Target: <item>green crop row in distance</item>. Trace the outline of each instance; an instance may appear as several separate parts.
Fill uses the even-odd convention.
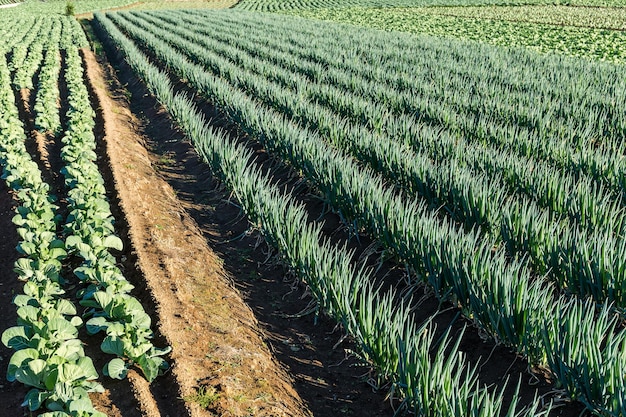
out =
[[[68,2],[64,0],[50,0],[45,2],[37,0],[27,0],[20,3],[18,7],[13,7],[1,10],[0,17],[12,17],[40,15],[62,15],[66,13],[66,7]],[[107,9],[129,5],[138,1],[133,0],[73,0],[68,3],[74,4],[74,14],[86,13],[98,10]]]
[[[501,20],[519,22],[564,26],[572,26],[599,29],[626,30],[626,8],[582,7],[576,7],[553,5],[534,5],[532,6],[506,6],[454,7],[424,7],[414,12],[420,15],[429,15],[450,16],[463,18]]]
[[[461,17],[435,14],[434,10],[423,11],[419,8],[378,9],[372,8],[301,10],[288,12],[304,17],[351,24],[390,31],[397,31],[459,38],[465,40],[478,41],[506,47],[522,46],[544,53],[554,52],[562,54],[618,63],[626,63],[626,37],[623,31],[567,26],[560,26],[556,17],[552,20],[555,24],[542,24],[514,21],[485,19],[473,17]],[[606,9],[606,13],[612,17],[600,21],[600,25],[624,24],[622,19],[613,16],[615,11],[617,17],[623,15],[621,9]],[[549,14],[545,8],[537,9],[544,21]],[[495,17],[497,11],[493,7],[489,13]],[[554,13],[558,14],[561,9],[554,8]],[[478,11],[476,7],[470,11]],[[470,14],[469,10],[464,15]]]
[[[552,5],[557,4],[579,6],[626,6],[626,0],[565,0],[561,1],[535,0],[240,0],[235,7],[244,10],[268,11],[314,9],[366,7],[379,8],[410,7],[437,6],[472,6],[495,5]]]

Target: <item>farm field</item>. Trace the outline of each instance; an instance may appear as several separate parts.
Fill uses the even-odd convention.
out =
[[[626,416],[626,339],[625,194],[626,85],[622,53],[624,18],[619,2],[570,6],[410,2],[406,1],[282,2],[255,0],[202,2],[139,2],[83,0],[73,6],[81,21],[65,15],[66,2],[27,2],[0,12],[0,162],[3,172],[0,190],[2,278],[0,367],[8,369],[0,398],[16,415],[73,416],[396,416]]]
[[[535,5],[531,6],[496,6],[492,7],[484,6],[473,7],[469,6],[461,7],[446,7],[442,8],[430,7],[421,7],[418,12],[423,15],[430,14],[479,19],[504,20],[508,21],[534,23],[561,26],[572,26],[586,28],[615,30],[620,31],[626,30],[626,8],[586,7],[577,7],[553,5],[548,6]]]
[[[366,8],[376,8],[381,9],[411,7],[440,6],[481,6],[498,5],[502,6],[523,5],[553,5],[556,3],[544,0],[523,0],[519,1],[503,0],[240,0],[234,8],[245,10],[272,12],[287,10],[335,9]],[[621,7],[626,6],[626,2],[622,0],[574,0],[565,2],[560,2],[556,4],[564,4],[572,6],[581,6],[585,7],[592,6]]]
[[[41,15],[45,16],[54,15],[61,15],[65,14],[67,3],[59,0],[54,0],[50,1],[21,1],[19,7],[13,8],[9,10],[4,10],[1,18],[6,19],[12,16],[16,17],[33,16]],[[74,6],[74,13],[78,14],[83,13],[90,12],[95,10],[108,9],[127,6],[136,2],[129,0],[76,0],[70,3]]]
[[[349,8],[288,10],[283,12],[306,17],[351,24],[391,31],[397,31],[457,38],[465,40],[478,41],[506,47],[525,47],[544,53],[557,53],[572,56],[619,63],[626,62],[626,39],[624,26],[625,8],[599,8],[556,6],[499,6],[497,7],[438,7],[416,8]]]
[[[551,106],[544,97],[569,90],[560,82],[558,91],[524,85],[524,100],[533,99],[527,91],[538,91],[539,100],[520,108],[509,74],[523,67],[512,62],[528,59],[542,60],[522,68],[531,71],[541,68],[546,74],[513,78],[527,81],[554,77],[548,59],[531,55],[517,55],[477,46],[473,53],[445,42],[426,40],[413,46],[414,38],[401,38],[331,26],[309,32],[303,22],[270,17],[183,12],[179,13],[113,14],[96,18],[145,78],[154,71],[137,46],[207,99],[221,107],[231,121],[298,170],[325,201],[359,230],[366,230],[388,250],[422,276],[441,295],[453,293],[456,301],[493,337],[525,354],[532,364],[556,368],[577,362],[568,348],[551,345],[550,339],[582,342],[587,336],[570,334],[603,313],[618,320],[609,310],[597,312],[581,300],[594,295],[598,303],[617,301],[615,281],[602,283],[598,279],[606,273],[580,270],[579,266],[591,264],[595,256],[586,251],[587,261],[575,254],[589,236],[590,249],[599,242],[620,241],[620,185],[612,192],[608,177],[563,159],[560,169],[545,161],[558,155],[593,152],[594,158],[614,156],[617,161],[602,166],[619,166],[621,158],[609,149],[622,149],[623,134],[621,116],[609,123],[602,121],[604,142],[584,144],[592,135],[584,135],[601,117],[592,116],[586,121],[568,117],[563,99],[552,101],[568,121],[561,125],[554,113],[536,106]],[[389,345],[379,352],[367,340],[403,340],[409,329],[415,328],[414,344],[424,339],[400,309],[397,336],[370,336],[373,329],[364,332],[362,318],[351,316],[364,301],[355,300],[355,307],[343,306],[339,284],[352,288],[365,286],[364,295],[370,304],[396,297],[366,290],[371,278],[353,277],[350,271],[336,283],[317,283],[297,256],[291,262],[319,297],[320,306],[354,331],[362,349],[384,374],[396,375],[399,389],[412,409],[431,409],[417,394],[431,389],[416,386],[418,372],[403,363],[402,347]],[[511,69],[499,72],[506,95],[492,93],[495,108],[507,108],[514,113],[488,110],[486,100],[479,100],[481,109],[492,117],[475,120],[470,99],[438,92],[424,91],[416,98],[419,85],[407,80],[404,60],[410,62],[412,80],[421,80],[439,73],[451,82],[452,68],[463,68],[460,79],[468,93],[492,73],[476,61]],[[572,65],[588,65],[584,68],[571,68],[567,78],[577,89],[583,79],[572,79],[572,74],[602,73],[584,91],[620,84],[618,68],[572,61]],[[176,108],[184,122],[194,110],[179,108],[163,74],[155,78],[152,90],[167,107]],[[250,203],[245,209],[265,225],[282,214],[256,213],[256,207],[275,207],[275,203]],[[544,300],[555,298],[548,315],[575,324],[570,328],[545,323]],[[471,404],[471,400],[458,398],[468,388],[451,386],[444,404]],[[586,370],[565,366],[561,384],[571,384]],[[357,37],[367,46],[369,62],[358,62],[362,52],[348,47]],[[188,134],[199,134],[197,147],[204,147],[211,133],[195,133],[199,122],[189,122]],[[620,337],[608,319],[606,329],[592,331],[602,338]],[[521,152],[495,141],[529,139]],[[391,103],[410,88],[415,106]],[[538,159],[530,143],[555,145]],[[507,126],[512,118],[525,121],[512,136]],[[445,61],[441,56],[467,59],[474,67]],[[288,238],[276,230],[270,238],[278,244]],[[179,21],[187,21],[194,30],[174,28]],[[382,181],[382,177],[400,187],[397,194]],[[440,217],[433,207],[444,207],[450,216]],[[503,322],[503,305],[509,308],[510,323]],[[590,338],[589,345],[574,355],[598,348]],[[619,270],[620,256],[606,262]],[[610,108],[597,103],[596,111],[604,115]],[[611,104],[620,97],[597,94]],[[564,65],[558,58],[551,63],[564,72]],[[619,348],[607,364],[619,361]],[[332,39],[332,45],[325,51],[323,39]],[[507,105],[503,97],[516,101],[518,106]],[[583,142],[567,143],[569,137],[577,137]],[[283,243],[285,252],[298,244]],[[614,134],[603,129],[608,126],[618,127]],[[604,229],[602,238],[588,235]],[[557,287],[564,291],[557,298],[552,295]],[[317,48],[306,47],[314,36]],[[460,138],[477,140],[459,145]],[[603,205],[610,215],[598,215]],[[440,151],[449,133],[449,146]],[[257,45],[271,42],[266,51]],[[550,114],[550,124],[539,121]],[[412,119],[411,114],[424,115],[420,120]],[[478,264],[465,264],[473,256]],[[393,308],[384,316],[395,317]],[[573,395],[579,388],[569,385]],[[580,301],[567,294],[579,294]],[[415,392],[401,390],[413,386]],[[325,34],[324,29],[340,32]]]

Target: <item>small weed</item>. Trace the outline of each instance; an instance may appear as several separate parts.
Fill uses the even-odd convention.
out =
[[[216,392],[215,387],[201,386],[198,390],[196,394],[183,397],[183,401],[197,403],[201,408],[207,409],[211,408],[218,400],[220,398],[220,394]]]
[[[160,156],[158,160],[159,164],[166,166],[170,166],[174,164],[175,160],[174,159],[171,155],[167,154],[164,154]]]

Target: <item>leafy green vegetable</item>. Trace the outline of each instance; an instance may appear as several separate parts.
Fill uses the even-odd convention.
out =
[[[486,20],[478,17],[446,15],[444,10],[440,14],[422,13],[421,9],[382,9],[354,8],[350,9],[323,9],[310,11],[304,10],[289,12],[304,17],[351,24],[390,31],[397,31],[457,38],[465,40],[483,42],[506,47],[523,46],[544,53],[554,52],[566,55],[619,63],[626,63],[626,42],[622,31],[579,27],[563,27],[555,25],[502,20]],[[610,8],[605,13],[612,13]]]

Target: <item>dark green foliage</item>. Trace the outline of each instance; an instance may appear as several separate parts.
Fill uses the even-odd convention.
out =
[[[65,15],[68,16],[74,16],[75,12],[75,7],[73,2],[67,2],[66,4],[65,11]]]

